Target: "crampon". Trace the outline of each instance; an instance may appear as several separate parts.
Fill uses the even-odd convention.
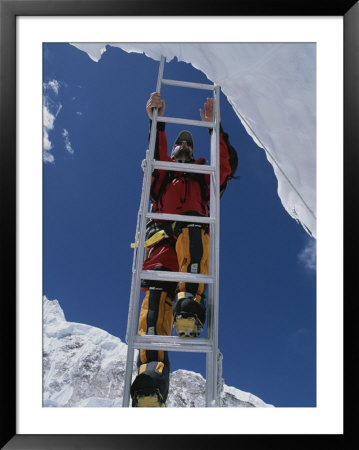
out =
[[[136,392],[133,399],[132,404],[133,407],[166,407],[165,403],[163,402],[163,398],[158,389],[152,388],[148,388],[146,389],[142,389]]]
[[[198,337],[203,329],[203,325],[195,314],[185,313],[180,313],[175,316],[174,321],[174,326],[177,333],[179,337]]]

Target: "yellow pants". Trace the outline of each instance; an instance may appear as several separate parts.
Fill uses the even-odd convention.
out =
[[[176,250],[180,272],[193,273],[208,274],[209,268],[209,235],[200,225],[192,224],[194,225],[183,228],[181,233],[178,237],[176,244]],[[188,292],[192,293],[197,302],[201,301],[205,287],[204,283],[191,283],[179,282],[179,291]]]
[[[168,294],[165,283],[155,282],[147,290],[141,306],[138,329],[138,334],[143,335],[149,334],[170,336],[173,324],[172,301],[173,292]],[[175,248],[180,272],[208,274],[209,266],[209,234],[198,224],[192,224],[183,227],[177,239]],[[169,365],[168,352],[160,350],[150,350],[140,349],[138,361],[138,376],[135,381],[133,388],[137,385],[152,383],[159,386],[164,399],[167,397],[169,384]],[[179,282],[178,287],[179,292],[190,292],[194,297],[195,301],[202,302],[205,285],[201,283],[193,283]]]

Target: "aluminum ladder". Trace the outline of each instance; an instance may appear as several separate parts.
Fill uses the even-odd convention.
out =
[[[154,109],[150,134],[149,147],[146,153],[146,159],[141,163],[144,173],[140,206],[137,219],[130,299],[127,327],[126,340],[128,345],[123,400],[123,407],[129,407],[135,349],[145,349],[187,352],[206,352],[206,407],[213,407],[220,406],[219,399],[223,385],[222,374],[222,356],[218,348],[218,309],[219,287],[219,220],[220,216],[219,171],[219,114],[220,86],[163,79],[165,57],[161,56],[156,91],[160,93],[162,85],[167,85],[208,90],[213,91],[214,103],[214,121],[210,122],[168,117],[159,117],[157,108]],[[141,279],[149,280],[200,283],[206,284],[208,289],[207,314],[207,338],[181,338],[177,336],[149,335],[137,335]],[[209,224],[210,230],[210,262],[208,275],[164,271],[142,270],[146,224],[151,219],[156,219],[172,221],[184,221]],[[149,212],[150,197],[151,175],[154,169],[175,170],[205,174],[210,174],[210,217],[157,213]],[[156,137],[157,122],[163,122],[212,128],[210,160],[210,165],[203,165],[158,161],[154,160],[154,153]]]

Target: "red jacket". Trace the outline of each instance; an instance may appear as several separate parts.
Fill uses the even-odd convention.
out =
[[[209,215],[208,205],[210,197],[210,175],[206,174],[202,174],[178,172],[172,172],[158,169],[154,171],[152,178],[151,189],[152,211],[156,212],[172,214],[184,214],[189,213],[193,215],[199,214],[205,216]],[[233,176],[238,164],[237,154],[234,148],[230,145],[227,134],[223,132],[222,127],[220,129],[220,193],[222,195],[228,183]],[[164,123],[158,123],[155,153],[154,158],[161,161],[173,161],[168,154],[167,140]],[[195,164],[205,164],[204,158],[200,158],[192,163]]]

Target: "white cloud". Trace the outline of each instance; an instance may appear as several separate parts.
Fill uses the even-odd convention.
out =
[[[52,80],[48,82],[43,84],[44,89],[43,106],[43,159],[45,163],[53,163],[55,158],[51,152],[53,148],[49,135],[54,128],[56,119],[62,108],[62,104],[55,101],[51,98],[51,95],[55,94],[57,97],[59,92],[60,87],[60,83],[56,80]]]
[[[43,154],[43,158],[44,162],[49,163],[53,163],[54,161],[54,156],[48,151],[44,149]]]
[[[74,154],[74,150],[70,141],[69,134],[68,130],[64,129],[62,133],[63,138],[64,136],[65,146],[66,150],[71,154]]]
[[[49,138],[49,131],[54,128],[55,116],[51,113],[45,104],[43,107],[43,158],[44,162],[48,162],[53,163],[54,161],[54,156],[51,154],[52,146],[51,142]]]
[[[300,262],[304,264],[304,265],[307,269],[315,271],[316,269],[316,241],[315,239],[311,239],[308,243],[306,247],[299,253],[298,258]]]
[[[60,83],[56,80],[52,80],[47,83],[44,83],[44,85],[45,89],[50,88],[57,96],[59,91],[60,85]]]
[[[45,104],[43,107],[43,125],[45,130],[52,130],[54,127],[55,116],[50,112],[47,105]]]

